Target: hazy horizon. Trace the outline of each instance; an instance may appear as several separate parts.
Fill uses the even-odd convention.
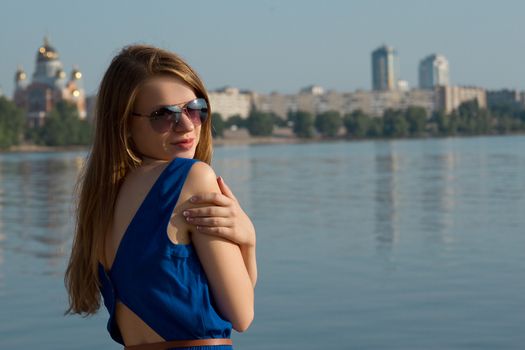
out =
[[[324,4],[308,1],[263,1],[248,3],[242,1],[177,3],[166,1],[155,2],[155,6],[133,1],[106,4],[100,1],[72,5],[64,1],[47,2],[6,1],[0,14],[0,49],[3,53],[0,68],[0,86],[6,96],[12,96],[17,65],[23,66],[30,80],[35,67],[35,55],[46,34],[57,51],[68,75],[75,64],[82,71],[87,96],[95,93],[103,73],[113,56],[125,45],[133,43],[148,43],[177,52],[195,68],[210,90],[231,86],[263,93],[273,92],[294,93],[309,85],[319,85],[328,90],[347,91],[371,88],[371,51],[383,44],[391,45],[399,52],[400,78],[408,81],[411,87],[417,87],[419,61],[431,53],[441,53],[449,60],[451,85],[481,86],[488,89],[514,88],[525,91],[525,49],[520,39],[525,3],[513,1],[485,4],[470,0],[457,3],[449,0],[429,3],[405,0],[394,2],[380,1],[354,2],[332,1]]]

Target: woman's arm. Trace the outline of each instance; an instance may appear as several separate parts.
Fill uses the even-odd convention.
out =
[[[201,233],[216,235],[229,240],[239,245],[243,257],[244,263],[252,281],[252,286],[255,287],[257,279],[256,250],[256,234],[254,226],[248,215],[244,211],[241,207],[237,199],[229,187],[220,176],[217,180],[219,187],[222,193],[203,193],[192,196],[191,200],[193,204],[202,204],[202,207],[192,208],[187,208],[184,212],[187,222],[192,224],[194,229]]]
[[[244,263],[251,280],[253,289],[255,287],[257,280],[257,275],[256,254],[256,250],[255,245],[251,246],[240,246],[240,248]]]
[[[233,242],[219,236],[204,234],[192,234],[192,240],[209,282],[211,291],[216,301],[220,312],[231,322],[234,329],[240,332],[245,331],[253,321],[254,313],[254,290],[250,276],[244,262],[244,257],[239,246]],[[211,192],[220,193],[215,173],[209,165],[203,162],[195,162],[188,174],[185,185],[190,195],[205,192]],[[245,253],[249,260],[253,259],[251,251]]]

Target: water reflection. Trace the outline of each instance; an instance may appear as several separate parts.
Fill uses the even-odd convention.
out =
[[[421,185],[421,204],[420,223],[421,231],[429,241],[429,246],[433,246],[436,244],[447,244],[452,243],[454,237],[450,234],[449,230],[453,223],[453,215],[456,205],[456,198],[458,194],[456,190],[456,168],[459,164],[459,155],[450,149],[450,142],[444,141],[435,147],[438,154],[423,154],[419,159],[421,166],[417,183]]]
[[[0,221],[3,226],[1,232],[7,237],[5,244],[8,249],[21,256],[27,255],[44,260],[47,267],[42,273],[57,274],[61,273],[59,266],[63,261],[67,251],[68,243],[72,235],[74,207],[73,200],[73,190],[77,175],[84,160],[84,156],[79,154],[73,155],[67,153],[59,156],[53,157],[42,155],[38,157],[28,157],[22,160],[4,160],[0,169],[0,175],[2,179],[2,199],[0,211]],[[4,232],[7,227],[8,232]]]
[[[250,155],[250,147],[247,145],[242,145],[240,146],[221,148],[221,155],[214,155],[212,164],[217,176],[221,176],[232,191],[245,211],[249,214],[252,210],[252,198],[250,189],[253,184],[251,182],[253,175],[252,163],[249,161]]]
[[[4,288],[4,243],[6,239],[6,234],[4,231],[4,224],[2,219],[3,215],[4,206],[4,202],[3,198],[5,197],[5,193],[4,186],[5,183],[2,170],[3,165],[0,161],[0,297],[3,293],[2,292]]]
[[[4,295],[3,294],[4,288],[4,259],[5,261],[4,254],[4,247],[7,236],[5,231],[4,224],[3,215],[5,203],[4,199],[6,194],[5,187],[4,189],[6,183],[5,178],[3,175],[3,170],[4,164],[0,160],[0,296]]]
[[[399,239],[398,211],[399,201],[398,177],[400,156],[396,153],[395,148],[392,142],[379,142],[375,143],[376,155],[374,159],[375,165],[375,194],[374,198],[375,206],[375,224],[374,231],[378,249],[382,250],[390,251]]]

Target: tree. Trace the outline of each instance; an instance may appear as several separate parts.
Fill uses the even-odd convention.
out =
[[[247,127],[246,118],[242,118],[241,116],[237,114],[230,117],[225,121],[225,127],[231,128],[230,127],[233,125],[235,125],[240,128],[245,128]]]
[[[424,108],[415,106],[411,106],[406,109],[405,113],[405,117],[408,124],[408,128],[409,134],[413,136],[417,136],[423,134],[425,130],[427,118],[426,112]]]
[[[81,145],[85,145],[91,143],[92,131],[91,125],[85,120],[80,120],[76,106],[70,102],[64,101],[60,101],[55,104],[53,109],[48,115],[45,120],[44,126],[36,130],[36,142],[50,146]]]
[[[288,117],[290,121],[293,121],[293,131],[296,136],[302,138],[311,138],[314,133],[314,118],[312,114],[308,112],[302,111],[296,112],[290,112]]]
[[[503,134],[510,132],[513,128],[513,119],[510,117],[506,115],[499,115],[501,116],[497,116],[496,121],[497,119],[496,127],[497,128],[495,128],[498,133]]]
[[[211,114],[212,130],[212,135],[214,138],[217,137],[223,137],[223,133],[225,124],[222,118],[221,114],[215,112]]]
[[[274,125],[272,115],[268,113],[262,112],[256,110],[252,110],[249,115],[247,119],[247,128],[251,136],[269,136],[272,134]]]
[[[319,133],[326,137],[332,137],[336,136],[342,124],[342,120],[340,115],[338,111],[328,111],[317,115],[315,119],[315,127]]]
[[[478,134],[486,134],[490,132],[492,123],[492,117],[488,111],[487,109],[481,109],[478,114],[477,121],[474,121],[475,125],[476,125],[475,132]]]
[[[287,119],[286,117],[287,124],[289,123],[294,124],[295,122],[295,118],[297,113],[296,111],[288,110],[287,115]]]
[[[479,105],[477,99],[472,100],[461,103],[457,110],[458,132],[462,134],[473,134],[477,133],[477,124],[479,121],[478,119],[480,111]]]
[[[431,120],[433,124],[435,124],[436,133],[439,135],[447,135],[449,130],[450,118],[449,116],[442,111],[437,111],[432,114]]]
[[[367,136],[373,138],[378,137],[382,137],[384,136],[383,132],[384,128],[384,123],[383,118],[377,117],[373,117],[375,118],[371,118],[369,122],[369,126],[367,132]]]
[[[461,103],[458,108],[458,114],[463,117],[474,116],[478,114],[480,109],[479,104],[477,99],[471,99],[473,100],[466,101]]]
[[[10,146],[19,144],[23,137],[24,123],[24,113],[21,109],[17,108],[15,104],[4,97],[0,97],[0,148],[4,149],[10,147]]]
[[[460,125],[460,117],[457,113],[453,112],[447,116],[448,121],[447,134],[448,135],[457,135]]]
[[[525,108],[517,102],[513,101],[503,102],[495,104],[489,105],[490,123],[490,129],[502,134],[504,133],[525,130]]]
[[[388,109],[384,111],[383,118],[383,136],[388,137],[403,137],[407,136],[409,131],[409,127],[407,122],[401,110]]]
[[[286,127],[287,125],[287,120],[276,114],[272,112],[269,113],[271,114],[273,121],[274,125],[278,127]]]
[[[370,118],[366,115],[360,110],[356,110],[351,113],[344,116],[343,121],[345,127],[347,131],[347,135],[352,137],[361,138],[367,136],[368,130],[371,123]]]

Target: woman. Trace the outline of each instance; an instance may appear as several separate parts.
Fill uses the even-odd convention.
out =
[[[69,308],[64,314],[94,314],[100,306],[100,293],[110,316],[107,327],[112,338],[129,349],[164,349],[171,348],[212,349],[232,349],[230,334],[232,328],[242,333],[250,326],[254,315],[254,288],[257,276],[254,227],[227,186],[217,178],[210,164],[212,155],[211,114],[208,97],[203,84],[193,69],[176,54],[147,45],[133,45],[124,48],[112,61],[102,80],[97,97],[94,144],[79,180],[79,192],[76,229],[70,260],[64,277],[69,296]]]

